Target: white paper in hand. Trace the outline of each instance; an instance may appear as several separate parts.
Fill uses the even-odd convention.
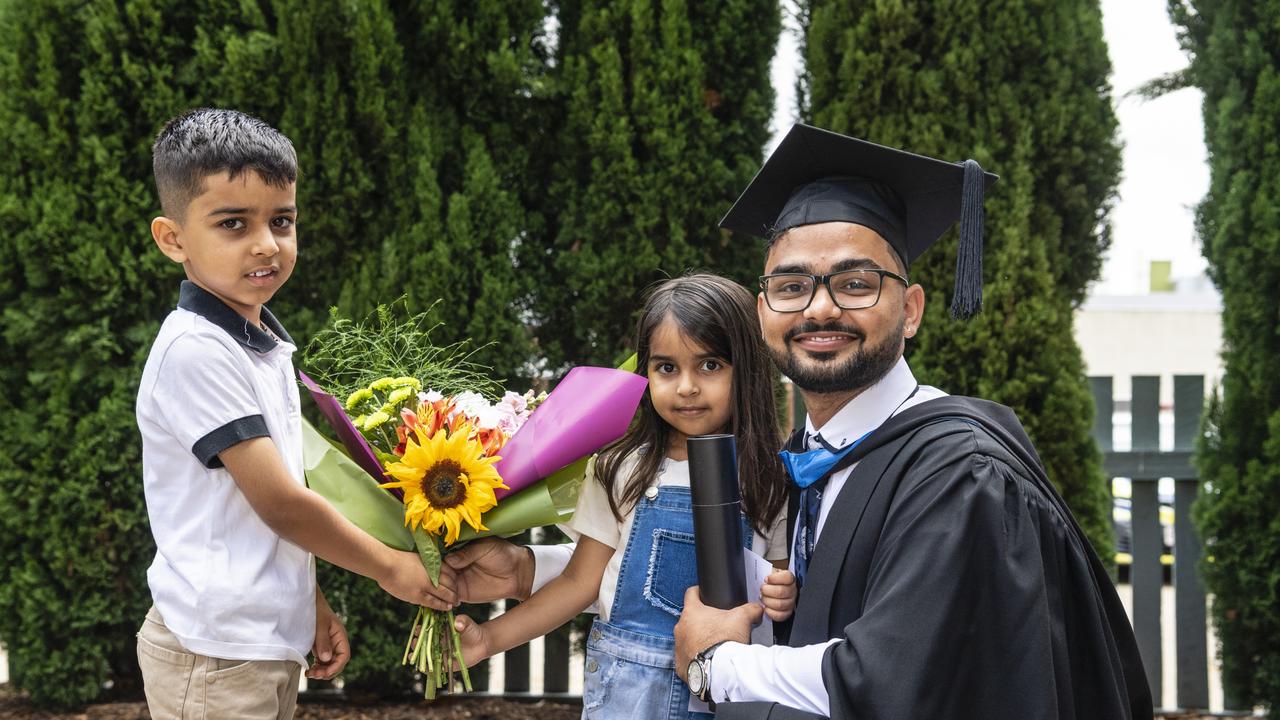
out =
[[[768,575],[774,570],[773,565],[764,558],[748,549],[743,548],[743,556],[745,581],[748,603],[760,603],[760,589]],[[751,644],[768,646],[773,644],[773,635],[772,622],[766,614],[761,623],[751,630]],[[690,712],[712,713],[709,706],[704,702],[691,695],[688,707]]]

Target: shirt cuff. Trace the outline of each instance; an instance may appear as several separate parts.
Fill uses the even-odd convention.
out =
[[[536,592],[551,580],[561,575],[567,566],[575,548],[575,544],[544,545],[535,545],[527,546],[532,553],[535,563],[531,592]]]
[[[270,436],[265,420],[260,413],[234,420],[208,433],[194,443],[192,452],[205,468],[214,469],[223,467],[223,463],[218,456],[221,452],[243,441],[259,437]]]
[[[842,640],[834,639],[826,643],[799,647],[747,645],[734,642],[723,643],[712,656],[710,672],[710,696],[716,703],[750,701],[772,702],[826,717],[830,715],[830,698],[823,682],[821,670],[823,657],[828,647]]]

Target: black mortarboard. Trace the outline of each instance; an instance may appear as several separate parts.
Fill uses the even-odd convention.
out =
[[[795,124],[720,223],[722,228],[764,237],[803,225],[839,221],[865,225],[883,236],[904,262],[910,264],[942,235],[957,219],[961,221],[955,292],[951,309],[953,316],[970,317],[981,308],[982,282],[983,198],[985,189],[996,183],[997,175],[983,172],[977,162],[950,163],[867,142],[803,124]]]

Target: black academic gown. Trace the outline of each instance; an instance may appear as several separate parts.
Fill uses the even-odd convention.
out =
[[[1038,456],[1011,409],[987,401],[953,396],[921,403],[888,420],[843,461],[859,462],[835,500],[816,546],[785,643],[797,647],[842,639],[826,651],[820,668],[834,719],[1139,719],[1152,718],[1152,701],[1130,625],[1110,579],[1061,498],[1046,477]],[[769,703],[721,703],[716,718],[790,720],[817,716]]]

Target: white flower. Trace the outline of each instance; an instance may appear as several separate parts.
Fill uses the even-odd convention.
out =
[[[497,428],[500,418],[500,414],[496,407],[492,406],[487,406],[474,415],[475,424],[478,429],[485,430],[493,429]]]
[[[453,399],[453,403],[458,411],[471,418],[479,418],[482,413],[490,408],[490,405],[483,396],[476,392],[468,391],[456,395]]]
[[[444,396],[439,392],[434,390],[430,390],[425,392],[420,392],[418,396],[420,403],[433,403],[437,401],[442,400]]]

